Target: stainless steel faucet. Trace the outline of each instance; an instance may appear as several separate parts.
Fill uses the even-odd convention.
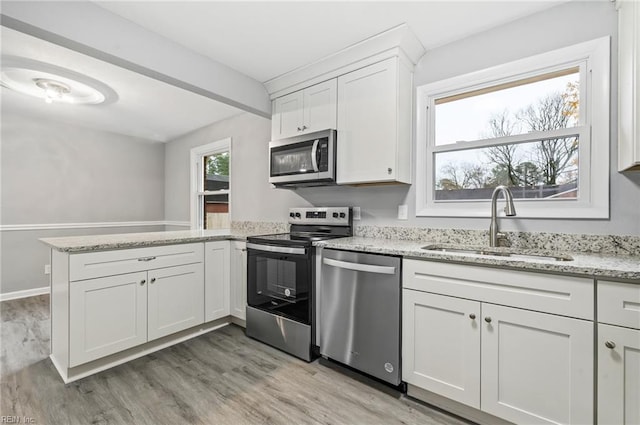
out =
[[[506,239],[505,234],[498,232],[497,213],[497,197],[502,192],[506,202],[506,205],[504,209],[506,216],[516,216],[516,212],[511,191],[505,186],[501,185],[496,187],[492,194],[491,203],[491,220],[489,232],[490,239],[489,242],[490,247],[494,247],[498,246],[498,239]]]

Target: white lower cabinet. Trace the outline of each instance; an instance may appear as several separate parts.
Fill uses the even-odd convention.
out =
[[[246,320],[247,290],[247,261],[246,242],[232,241],[231,244],[231,315],[242,320]]]
[[[69,329],[69,366],[73,367],[138,345],[147,341],[147,301],[146,272],[133,273],[75,282],[71,282],[69,297],[70,308]]]
[[[640,425],[640,285],[617,282],[598,281],[598,338],[597,342],[598,360],[598,425]]]
[[[410,290],[403,290],[403,380],[427,390],[476,408],[480,408],[480,312],[480,302]]]
[[[593,422],[593,323],[583,320],[483,303],[482,308],[481,392],[482,396],[481,409],[485,412],[516,423],[561,424],[588,424]]]
[[[204,290],[203,263],[188,265],[148,271],[148,278],[147,306],[148,316],[148,341],[158,338],[204,323],[204,300],[203,296]]]
[[[514,272],[468,266],[405,259],[403,267],[403,380],[412,386],[465,405],[491,416],[515,423],[532,424],[586,424],[594,422],[594,326],[593,321],[519,308],[526,303],[526,297],[561,296],[570,304],[567,309],[585,318],[593,313],[593,284],[592,280],[573,281],[565,288],[557,276],[539,275],[523,272],[519,280]],[[498,305],[497,301],[508,303],[509,299],[518,306]],[[468,299],[470,292],[481,299]],[[556,307],[551,303],[548,308],[555,311]],[[530,282],[535,289],[527,289]],[[432,293],[441,290],[447,294]]]
[[[635,425],[640,424],[640,330],[602,324],[598,324],[598,425]]]
[[[70,302],[70,367],[76,366],[200,324],[204,322],[204,301],[202,295],[204,291],[203,263],[188,265],[80,281],[71,283]]]
[[[211,321],[230,315],[230,245],[229,241],[224,241],[205,242],[205,287],[204,291],[205,301],[205,321]]]

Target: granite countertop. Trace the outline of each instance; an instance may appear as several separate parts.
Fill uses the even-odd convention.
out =
[[[222,240],[243,240],[256,233],[239,230],[218,229],[216,230],[197,230],[175,231],[152,232],[102,235],[93,235],[69,237],[41,238],[39,240],[54,249],[63,252],[84,252],[131,248],[135,248],[175,244]]]
[[[370,237],[350,237],[317,242],[313,245],[329,248],[394,255],[425,260],[454,262],[458,263],[505,267],[515,269],[561,273],[598,278],[631,280],[640,283],[640,256],[584,253],[574,252],[552,252],[553,255],[573,257],[573,261],[559,261],[541,258],[516,258],[501,256],[423,250],[422,247],[430,245],[448,246],[444,244],[438,244],[425,239],[421,241]],[[42,242],[54,249],[63,252],[85,252],[144,247],[221,240],[245,240],[249,236],[265,233],[252,229],[221,229],[219,230],[193,230],[81,236],[71,237],[41,238]],[[534,254],[539,251],[518,250],[517,253]],[[497,248],[498,251],[509,252],[509,248]],[[458,247],[473,248],[465,245],[457,245]]]
[[[567,256],[573,257],[573,261],[556,261],[552,259],[534,258],[521,258],[463,253],[431,251],[420,249],[428,245],[448,246],[444,244],[438,244],[425,240],[420,241],[380,238],[358,237],[350,237],[317,242],[313,244],[321,247],[382,254],[395,255],[423,260],[457,262],[471,265],[475,264],[479,265],[496,266],[524,270],[553,272],[604,279],[619,279],[635,281],[640,284],[640,256],[624,255],[612,255],[566,252],[553,252],[552,255]],[[538,251],[517,250],[517,253],[530,254],[541,253]],[[509,248],[499,248],[498,251],[509,252]],[[458,247],[471,248],[462,245]]]

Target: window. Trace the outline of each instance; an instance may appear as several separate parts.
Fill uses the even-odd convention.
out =
[[[230,149],[231,139],[225,139],[207,145],[191,149],[191,167],[192,171],[191,184],[191,229],[218,229],[230,227],[229,199],[230,195]]]
[[[607,37],[419,87],[417,91],[418,118],[417,141],[417,216],[488,216],[491,193],[499,185],[508,186],[517,202],[517,215],[528,217],[577,217],[608,218],[609,108],[609,41]]]

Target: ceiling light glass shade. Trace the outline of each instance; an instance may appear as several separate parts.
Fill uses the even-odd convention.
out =
[[[113,102],[118,99],[115,91],[105,84],[80,73],[52,65],[24,58],[2,56],[2,70],[0,76],[0,80],[3,86],[27,95],[42,99],[49,103],[62,103],[94,105]]]

